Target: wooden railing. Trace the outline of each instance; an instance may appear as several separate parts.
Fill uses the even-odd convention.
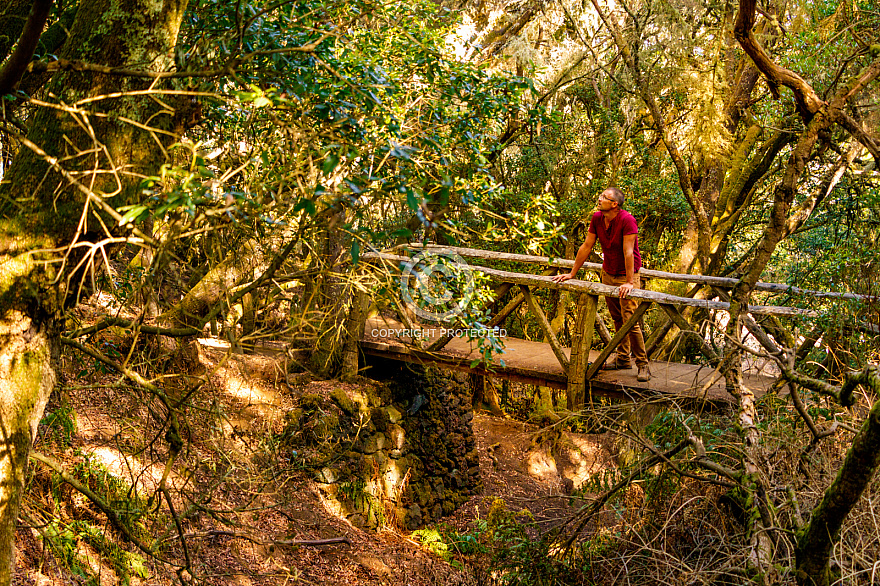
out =
[[[509,272],[472,264],[459,264],[458,269],[477,271],[500,283],[495,292],[496,304],[514,288],[518,289],[517,295],[491,318],[488,327],[498,326],[523,303],[527,304],[531,313],[535,316],[548,342],[567,377],[567,401],[569,409],[578,409],[584,402],[587,382],[595,376],[601,366],[650,307],[656,304],[682,332],[690,333],[700,345],[701,352],[713,366],[717,366],[721,359],[704,337],[684,318],[679,307],[694,307],[710,310],[729,310],[729,302],[681,297],[644,289],[633,289],[628,296],[641,301],[632,317],[612,336],[597,315],[599,296],[618,296],[618,288],[600,283],[575,279],[556,284],[550,277],[560,269],[573,267],[573,261],[449,247],[430,247],[432,253],[449,252],[472,259],[527,262],[550,267],[541,275]],[[557,289],[577,293],[574,328],[571,334],[572,346],[568,357],[534,294],[535,289]],[[779,347],[755,320],[752,315],[793,316],[814,316],[815,312],[799,308],[755,305],[743,310],[744,324],[765,349],[775,354]],[[645,276],[710,284],[720,288],[732,286],[736,280],[696,275],[685,275],[643,270]],[[395,254],[371,253],[361,257],[366,261],[394,270],[413,261],[408,257]],[[601,337],[604,346],[596,360],[590,363],[589,353],[593,343],[594,330]],[[761,291],[792,292],[794,288],[779,284],[761,283]],[[452,339],[451,335],[437,339],[425,349],[438,352]],[[658,327],[645,344],[653,348],[668,331]],[[850,294],[834,294],[829,296],[848,298]],[[602,268],[591,264],[588,269]],[[816,343],[817,334],[809,345]],[[801,293],[814,293],[796,290]]]
[[[479,259],[493,261],[504,261],[543,265],[543,266],[569,269],[573,267],[575,261],[567,259],[480,250],[469,248],[444,246],[430,244],[426,246],[406,245],[398,248],[415,251],[427,250],[436,253],[447,251],[458,255],[466,259]],[[738,279],[727,277],[673,273],[642,268],[639,274],[644,278],[649,278],[706,285],[722,288],[731,288],[738,283]],[[756,291],[808,296],[814,298],[833,298],[855,300],[866,300],[872,297],[846,292],[833,292],[808,290],[785,284],[764,282],[759,281],[755,287]],[[582,269],[598,272],[603,268],[601,264],[585,262]]]

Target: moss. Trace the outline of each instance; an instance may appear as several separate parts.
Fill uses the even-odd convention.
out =
[[[388,427],[390,424],[390,419],[387,410],[380,407],[376,407],[371,410],[370,416],[371,422],[375,425],[376,429],[383,431],[387,431]]]
[[[10,375],[12,381],[17,390],[16,405],[20,414],[27,418],[38,401],[44,376],[44,371],[48,364],[47,350],[40,351],[27,351],[14,361]]]
[[[21,281],[27,278],[33,269],[34,264],[30,254],[20,254],[10,259],[0,263],[0,297],[6,297],[14,293],[16,297],[22,296],[21,285]],[[2,303],[0,309],[3,309]]]
[[[302,408],[306,413],[311,413],[317,411],[321,406],[323,402],[323,398],[317,394],[305,394],[301,396],[299,401]]]
[[[340,388],[337,388],[330,393],[331,397],[344,413],[352,417],[356,416],[359,413],[360,409],[359,405],[353,401],[345,391]]]
[[[313,432],[316,440],[323,441],[328,439],[335,435],[339,428],[339,418],[336,414],[330,413],[326,413],[317,418],[313,427]]]

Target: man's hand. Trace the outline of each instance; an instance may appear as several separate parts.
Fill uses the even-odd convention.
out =
[[[570,279],[574,278],[573,275],[569,274],[559,274],[561,275],[556,275],[551,277],[552,282],[561,283]]]
[[[629,283],[624,283],[619,286],[619,298],[626,298],[633,289],[635,284]]]

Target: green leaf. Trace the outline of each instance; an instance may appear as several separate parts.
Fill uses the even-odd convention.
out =
[[[118,226],[122,226],[130,223],[134,223],[141,215],[148,211],[148,207],[141,205],[135,205],[122,208],[120,208],[120,211],[127,209],[129,210],[120,218]]]
[[[357,239],[352,242],[351,253],[354,266],[358,264],[360,256],[360,243]]]
[[[316,212],[316,207],[313,201],[307,198],[301,198],[297,204],[294,207],[293,211],[296,212],[305,209],[308,215],[314,216]]]
[[[407,189],[407,203],[408,207],[414,211],[417,211],[419,208],[419,201],[412,189]]]
[[[340,159],[336,153],[331,153],[326,156],[322,165],[322,171],[325,175],[329,175],[338,165]]]

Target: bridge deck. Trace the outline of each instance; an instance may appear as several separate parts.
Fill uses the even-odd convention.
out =
[[[559,362],[548,344],[509,337],[504,339],[505,353],[495,357],[491,371],[481,366],[470,368],[472,361],[481,359],[475,344],[461,337],[452,339],[441,352],[429,353],[408,344],[413,337],[396,335],[407,328],[392,318],[375,317],[367,320],[362,346],[366,354],[381,357],[444,367],[523,382],[564,389],[567,385],[567,378]],[[704,401],[718,405],[732,403],[735,399],[724,389],[724,380],[709,366],[662,362],[651,362],[652,379],[648,382],[637,382],[635,369],[620,371],[600,371],[590,382],[590,392],[597,395],[625,398],[651,397],[685,401]],[[745,374],[743,384],[758,396],[762,396],[775,380],[769,376]],[[422,331],[426,347],[435,337],[427,329]],[[598,357],[599,351],[590,352],[591,362]],[[392,330],[391,335],[379,336],[381,330]],[[563,351],[568,355],[569,349]]]

